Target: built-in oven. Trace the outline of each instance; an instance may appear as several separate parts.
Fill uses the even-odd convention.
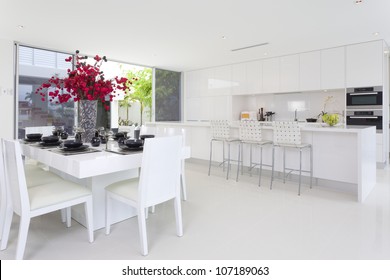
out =
[[[347,110],[347,114],[346,119],[347,125],[369,126],[375,126],[378,134],[382,132],[383,124],[383,110],[375,109],[377,110]]]
[[[346,95],[346,105],[347,109],[351,109],[355,110],[362,109],[383,109],[382,86],[374,86],[376,87],[353,88],[348,88]]]

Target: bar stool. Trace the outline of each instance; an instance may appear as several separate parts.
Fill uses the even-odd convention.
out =
[[[241,120],[239,126],[239,138],[241,142],[241,160],[240,158],[241,166],[241,171],[243,175],[243,148],[245,144],[249,144],[250,148],[250,159],[249,170],[251,175],[252,170],[255,166],[259,165],[259,187],[261,183],[262,170],[263,164],[263,148],[264,146],[272,144],[272,141],[262,139],[262,127],[260,122],[253,120]],[[253,145],[260,147],[260,159],[259,163],[254,163],[252,159],[252,151]]]
[[[223,162],[219,165],[223,165],[223,172],[225,169],[225,163],[227,160],[227,172],[226,179],[230,178],[229,177],[229,172],[231,168],[230,147],[231,144],[234,143],[238,145],[237,171],[236,181],[238,181],[239,170],[240,160],[240,153],[241,149],[240,148],[241,142],[239,138],[234,138],[230,136],[230,126],[228,120],[213,120],[209,123],[211,123],[211,127],[212,137],[210,143],[210,153],[209,168],[208,175],[210,176],[212,156],[212,149],[213,145],[212,145],[214,141],[218,141],[222,142],[223,148]],[[225,159],[225,144],[229,145],[228,146],[228,155]]]
[[[272,173],[271,178],[270,189],[272,189],[272,185],[274,177],[275,147],[279,147],[283,148],[283,183],[285,183],[285,177],[286,179],[285,171],[290,170],[289,174],[294,171],[299,171],[299,182],[298,195],[300,195],[301,183],[301,176],[302,172],[310,173],[310,188],[312,188],[313,166],[313,160],[312,145],[308,143],[301,143],[301,135],[300,128],[297,122],[273,122],[273,138],[272,161]],[[299,150],[299,169],[286,168],[286,153],[285,155],[286,148],[297,149]],[[310,171],[302,170],[302,149],[309,149],[310,153]]]

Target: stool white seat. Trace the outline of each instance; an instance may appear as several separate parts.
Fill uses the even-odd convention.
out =
[[[236,181],[238,181],[239,170],[240,162],[240,157],[241,147],[240,149],[241,142],[239,138],[235,137],[231,137],[230,132],[230,126],[228,120],[210,120],[211,126],[211,130],[212,136],[210,142],[210,152],[209,169],[208,174],[210,177],[213,148],[213,142],[217,141],[222,142],[223,150],[223,157],[221,165],[223,165],[223,172],[225,169],[225,162],[227,162],[227,172],[226,179],[230,178],[229,177],[229,173],[231,168],[230,146],[232,143],[238,145],[237,169]],[[227,159],[225,156],[225,143],[228,147],[228,154]]]
[[[272,172],[271,176],[270,189],[272,189],[272,185],[274,178],[275,154],[275,148],[279,147],[283,148],[283,183],[285,183],[286,174],[286,170],[290,170],[290,173],[295,171],[299,171],[299,180],[298,195],[300,195],[301,187],[301,178],[302,172],[310,173],[310,188],[312,188],[313,166],[313,158],[312,145],[308,143],[301,143],[301,133],[300,128],[297,122],[273,122],[273,137],[272,160]],[[286,148],[299,150],[299,169],[286,168]],[[305,149],[309,149],[310,155],[310,170],[302,170],[302,151]]]
[[[250,146],[250,156],[249,169],[250,173],[255,166],[259,165],[259,181],[258,185],[261,186],[261,182],[263,163],[263,148],[264,146],[272,144],[272,141],[262,139],[262,130],[261,123],[255,120],[241,120],[239,126],[239,138],[241,142],[241,160],[240,158],[241,165],[241,171],[243,174],[243,148],[246,143]],[[260,152],[259,163],[254,163],[252,159],[252,146],[254,145],[260,147]]]

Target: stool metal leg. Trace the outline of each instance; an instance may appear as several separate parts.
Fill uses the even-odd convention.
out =
[[[210,143],[210,156],[209,165],[208,176],[210,176],[211,167],[212,155],[212,146],[213,140],[211,140]]]
[[[299,158],[300,156],[299,163],[299,184],[298,195],[300,195],[301,184],[301,180],[302,166],[302,148],[300,148],[299,151],[300,155]]]
[[[274,158],[275,150],[275,146],[273,146],[272,149],[272,166],[271,177],[270,188],[272,191],[272,185],[274,177]]]
[[[225,141],[221,142],[223,143],[223,163],[222,161],[223,168],[223,172],[225,172],[225,158],[226,160],[225,155]]]
[[[240,144],[241,148],[241,160],[240,158],[241,162],[240,161],[241,164],[241,175],[243,175],[243,151],[244,143],[242,143]]]
[[[239,143],[238,146],[239,144],[238,149],[238,156],[237,165],[237,169],[236,182],[238,182],[239,171],[240,167],[241,153],[241,145],[243,144]]]
[[[310,146],[310,188],[312,188],[313,170],[313,153],[312,146]]]
[[[260,160],[259,175],[259,185],[258,185],[260,188],[261,184],[262,168],[262,154],[263,146],[260,146]]]
[[[230,160],[230,143],[227,143],[228,147],[228,157],[227,161],[228,159],[227,168],[227,174],[226,178],[228,181],[229,177],[229,173],[231,165]]]
[[[249,164],[250,172],[250,176],[252,176],[252,156],[253,146],[254,145],[250,144],[250,166]]]
[[[283,183],[285,183],[285,179],[286,177],[285,173],[286,157],[285,152],[286,154],[286,149],[287,148],[283,147]]]

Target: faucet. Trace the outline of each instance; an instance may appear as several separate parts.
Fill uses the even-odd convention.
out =
[[[297,116],[297,109],[295,109],[294,117],[294,121],[298,121]]]

